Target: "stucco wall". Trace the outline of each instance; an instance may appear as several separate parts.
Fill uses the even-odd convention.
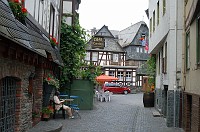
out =
[[[197,41],[196,36],[196,21],[195,21],[191,24],[190,29],[190,68],[186,70],[186,82],[185,91],[190,93],[194,93],[199,95],[200,93],[200,83],[197,82],[200,82],[200,76],[199,78],[200,72],[200,68],[198,68],[196,60],[196,52],[197,44],[196,46]]]

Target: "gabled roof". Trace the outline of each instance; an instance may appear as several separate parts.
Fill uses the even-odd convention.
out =
[[[111,33],[107,26],[104,25],[99,31],[98,29],[98,32],[93,36],[98,36],[109,37],[114,38],[113,34]]]
[[[107,26],[104,25],[94,36],[95,37],[103,37],[105,39],[105,43],[106,43],[103,49],[96,48],[94,49],[92,48],[93,38],[90,39],[88,43],[88,45],[86,49],[89,50],[97,51],[102,50],[100,51],[116,52],[125,52],[121,46],[118,42],[110,31]]]
[[[0,35],[11,40],[16,43],[24,47],[28,50],[32,51],[42,56],[47,57],[45,51],[51,53],[54,62],[55,62],[58,64],[62,64],[62,60],[60,56],[60,54],[58,54],[58,49],[53,49],[48,38],[42,33],[40,33],[33,29],[35,28],[30,28],[32,23],[27,19],[26,20],[26,26],[17,20],[15,18],[10,8],[9,7],[8,1],[3,1],[1,0],[0,3]]]
[[[119,44],[123,47],[128,46],[133,40],[137,34],[137,33],[143,23],[144,24],[146,25],[147,24],[143,21],[141,21],[137,23],[133,25],[132,25],[129,27],[119,32],[119,37],[118,35],[119,39]]]

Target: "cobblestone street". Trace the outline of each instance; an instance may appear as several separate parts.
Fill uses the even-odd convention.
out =
[[[143,95],[141,94],[130,94],[126,95],[120,94],[114,94],[113,96],[112,94],[111,102],[99,102],[95,100],[94,103],[94,110],[82,110],[80,111],[81,119],[68,119],[64,120],[60,118],[55,119],[56,122],[58,122],[62,123],[63,127],[62,128],[62,132],[181,132],[184,130],[177,128],[168,128],[166,125],[165,119],[162,117],[153,117],[152,112],[156,110],[153,108],[144,108],[143,106],[142,99]]]

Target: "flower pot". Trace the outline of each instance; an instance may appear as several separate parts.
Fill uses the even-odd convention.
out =
[[[154,93],[144,93],[143,96],[143,101],[144,107],[154,107]]]
[[[32,123],[32,127],[39,123],[41,119],[40,117],[36,117],[32,119],[33,125]]]
[[[48,121],[50,117],[50,114],[46,114],[44,112],[42,117],[44,121]]]

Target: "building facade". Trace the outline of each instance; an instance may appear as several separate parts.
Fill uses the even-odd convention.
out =
[[[125,85],[130,86],[134,86],[130,88],[137,87],[141,88],[143,84],[143,78],[144,74],[137,74],[136,70],[142,67],[142,66],[146,61],[148,57],[148,52],[147,52],[141,42],[148,43],[148,29],[147,25],[143,22],[139,22],[121,31],[109,30],[107,26],[103,26],[100,30],[94,29],[92,29],[92,34],[93,36],[91,40],[89,41],[85,61],[88,63],[92,63],[98,66],[101,66],[106,75],[114,76],[120,79],[115,82]]]
[[[44,94],[43,87],[44,77],[50,73],[57,77],[59,76],[59,66],[62,65],[62,60],[60,56],[58,48],[59,46],[59,31],[60,21],[59,17],[60,2],[59,0],[54,0],[50,1],[44,0],[28,0],[24,2],[22,1],[14,1],[0,0],[0,13],[1,11],[0,20],[0,68],[0,117],[1,122],[0,125],[0,131],[3,132],[7,131],[14,132],[28,131],[32,126],[40,121],[40,119],[35,121],[32,117],[32,112],[37,108],[40,112],[43,104]],[[12,5],[21,4],[20,8],[23,8],[21,16],[17,16],[14,12],[17,10],[12,10]],[[56,42],[55,45],[51,45],[51,39],[54,38]],[[25,13],[25,17],[20,17]]]
[[[156,0],[158,1],[149,0],[149,10],[148,8],[150,22],[149,53],[156,55],[156,79],[155,94],[156,92],[155,106],[164,116],[166,119],[166,123],[168,127],[179,127],[180,125],[182,105],[181,104],[181,83],[182,51],[182,46],[183,36],[182,38],[183,30],[183,13],[184,1],[176,0],[177,1],[171,0]]]
[[[145,82],[146,72],[144,68],[146,64],[147,58],[148,60],[148,49],[145,49],[146,45],[148,48],[149,30],[145,22],[144,21],[140,21],[140,22],[134,24],[119,32],[118,37],[119,40],[118,41],[123,48],[123,49],[126,53],[126,57],[125,64],[127,66],[136,66],[138,67],[136,71],[136,80],[134,84],[131,84],[134,86],[138,88],[138,90],[142,90],[141,88],[145,85],[143,85]]]
[[[198,0],[185,0],[184,7],[184,26],[185,24],[184,29],[185,33],[184,34],[183,50],[182,76],[183,82],[182,86],[184,91],[183,94],[184,99],[183,102],[183,114],[182,123],[183,129],[187,132],[193,132],[200,131],[200,88],[200,82],[199,84],[200,78],[199,79],[200,71],[200,41],[200,1]]]
[[[126,67],[125,64],[125,52],[121,46],[110,31],[107,26],[104,25],[101,29],[96,32],[93,37],[89,40],[88,44],[87,49],[85,60],[86,63],[89,64],[91,63],[97,66],[101,66],[104,73],[111,76],[117,77],[120,79],[116,82],[123,84],[123,85],[127,85],[133,81],[136,75],[136,67],[132,66]]]

